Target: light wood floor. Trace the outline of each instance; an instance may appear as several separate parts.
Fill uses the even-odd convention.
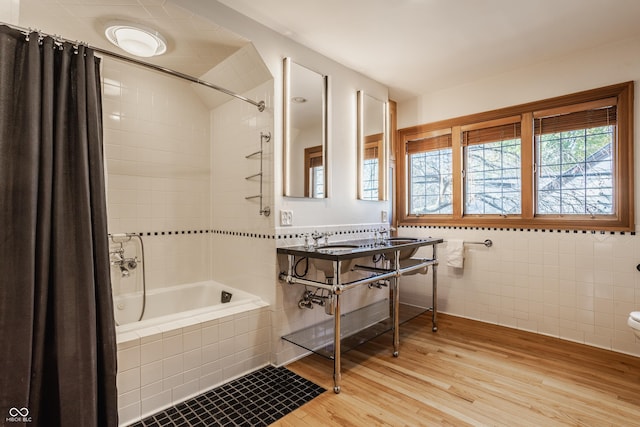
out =
[[[391,356],[391,333],[386,334],[343,355],[343,373],[342,392],[337,395],[333,393],[332,362],[314,354],[291,364],[287,368],[326,388],[327,392],[273,424],[279,426],[424,426],[439,425],[462,426],[472,425],[509,426],[640,426],[640,358],[633,357],[552,338],[446,315],[439,316],[439,332],[431,333],[429,314],[425,314],[401,326],[400,357]]]

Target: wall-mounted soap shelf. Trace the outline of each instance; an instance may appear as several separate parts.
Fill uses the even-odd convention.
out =
[[[244,198],[247,200],[259,198],[260,204],[260,209],[259,214],[269,217],[270,213],[270,208],[267,206],[263,206],[263,163],[264,143],[270,142],[271,136],[270,132],[265,133],[261,132],[260,135],[260,150],[245,156],[246,160],[252,158],[259,156],[260,162],[260,170],[258,173],[245,177],[246,180],[249,180],[258,177],[260,178],[260,191],[258,195],[248,196]]]

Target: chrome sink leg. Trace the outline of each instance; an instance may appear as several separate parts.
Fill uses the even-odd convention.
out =
[[[396,275],[393,280],[393,346],[394,350],[393,353],[394,358],[399,356],[399,343],[400,339],[399,334],[399,290],[400,276]],[[400,266],[399,251],[395,251],[395,265],[397,269]]]
[[[334,332],[334,393],[339,394],[341,389],[341,364],[340,331],[341,326],[340,323],[341,318],[340,307],[340,293],[339,291],[335,293],[335,297]]]
[[[432,266],[432,311],[432,332],[438,332],[437,319],[437,272],[438,264],[436,261]],[[432,245],[433,253],[433,259],[437,261],[437,250],[436,245]]]

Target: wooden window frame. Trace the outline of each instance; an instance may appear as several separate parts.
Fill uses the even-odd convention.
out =
[[[398,226],[451,226],[505,228],[620,231],[635,231],[634,216],[634,111],[633,107],[634,81],[623,83],[505,108],[401,129],[397,131],[396,158],[396,173],[397,191],[396,208]],[[535,182],[534,167],[535,157],[534,112],[554,110],[571,111],[572,106],[594,102],[596,106],[600,100],[615,98],[617,107],[617,137],[615,143],[614,174],[615,178],[614,199],[615,211],[613,215],[589,217],[584,215],[535,215]],[[463,159],[463,144],[461,140],[463,130],[478,128],[490,123],[498,123],[511,120],[515,116],[521,116],[521,140],[522,146],[521,159],[522,205],[520,215],[463,215],[463,182],[462,175]],[[453,210],[452,215],[408,215],[408,161],[407,142],[450,130],[452,138]]]
[[[322,144],[317,146],[309,147],[304,149],[304,197],[312,197],[310,193],[310,189],[311,177],[310,175],[312,167],[323,166],[323,148]],[[318,163],[319,158],[319,165]]]
[[[363,160],[377,159],[378,161],[377,169],[378,177],[378,199],[363,199],[366,200],[383,200],[383,193],[384,163],[382,157],[384,144],[383,146],[384,134],[382,133],[370,135],[365,137],[363,151]]]
[[[404,157],[405,175],[406,177],[404,186],[406,202],[406,206],[405,213],[408,212],[410,203],[409,202],[410,192],[408,187],[410,166],[407,161],[409,155],[414,154],[445,149],[451,149],[453,153],[452,141],[453,137],[451,128],[432,130],[413,135],[413,137],[405,142],[404,156],[399,157]],[[439,214],[428,214],[422,215],[434,219],[444,219],[449,218],[451,214],[437,213]],[[452,186],[456,187],[455,174],[452,180]],[[455,166],[453,163],[453,154],[452,156],[452,172]],[[455,204],[453,204],[451,209],[455,209]],[[403,194],[401,190],[399,194]]]

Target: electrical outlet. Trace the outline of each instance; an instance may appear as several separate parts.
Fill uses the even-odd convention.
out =
[[[281,210],[280,213],[280,225],[283,226],[291,226],[293,223],[293,212],[290,210]]]
[[[382,210],[381,213],[381,222],[388,222],[388,211],[384,210]]]

